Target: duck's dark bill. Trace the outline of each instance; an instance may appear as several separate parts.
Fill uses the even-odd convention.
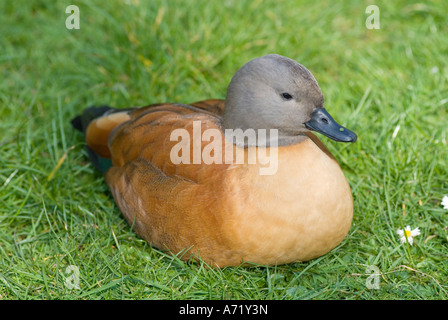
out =
[[[318,108],[313,111],[311,119],[307,122],[305,124],[307,128],[313,130],[322,134],[336,141],[341,142],[355,142],[357,139],[357,135],[353,132],[343,127],[336,122],[326,110],[325,108]]]

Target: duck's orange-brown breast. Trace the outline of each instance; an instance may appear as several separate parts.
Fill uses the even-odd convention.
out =
[[[350,188],[342,171],[336,161],[327,154],[328,150],[320,148],[313,140],[318,138],[314,136],[313,139],[307,138],[297,144],[278,148],[278,169],[274,175],[259,175],[259,166],[241,166],[226,177],[228,189],[226,194],[229,198],[228,204],[232,205],[232,225],[227,226],[234,246],[240,248],[245,260],[263,264],[281,264],[309,260],[327,253],[339,244],[347,234],[351,225],[353,213],[353,202]]]

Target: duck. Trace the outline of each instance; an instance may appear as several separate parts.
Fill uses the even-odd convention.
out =
[[[297,61],[278,54],[270,54],[254,58],[240,67],[231,79],[224,99],[209,99],[187,104],[166,102],[128,108],[113,108],[106,105],[89,107],[71,121],[72,125],[84,135],[87,154],[94,166],[101,172],[122,215],[138,236],[147,241],[152,248],[175,255],[185,261],[201,261],[213,267],[260,265],[270,266],[309,261],[329,253],[345,239],[351,227],[353,216],[353,200],[351,188],[338,162],[315,133],[321,134],[337,142],[356,142],[357,135],[334,120],[325,107],[323,94],[313,74]]]

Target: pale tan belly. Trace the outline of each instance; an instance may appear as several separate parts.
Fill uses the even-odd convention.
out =
[[[280,147],[278,155],[279,159],[277,174],[260,176],[256,165],[248,166],[244,171],[245,176],[241,176],[241,172],[234,171],[239,183],[227,183],[235,189],[228,194],[232,197],[232,217],[228,222],[227,228],[237,256],[246,261],[265,264],[280,264],[313,259],[328,252],[339,244],[347,234],[351,225],[353,213],[353,202],[350,188],[338,164],[319,149],[310,139],[297,146]],[[235,194],[241,195],[239,201],[235,201]]]

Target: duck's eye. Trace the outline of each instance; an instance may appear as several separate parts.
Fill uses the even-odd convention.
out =
[[[281,96],[286,100],[291,100],[293,97],[288,93],[282,93]]]

